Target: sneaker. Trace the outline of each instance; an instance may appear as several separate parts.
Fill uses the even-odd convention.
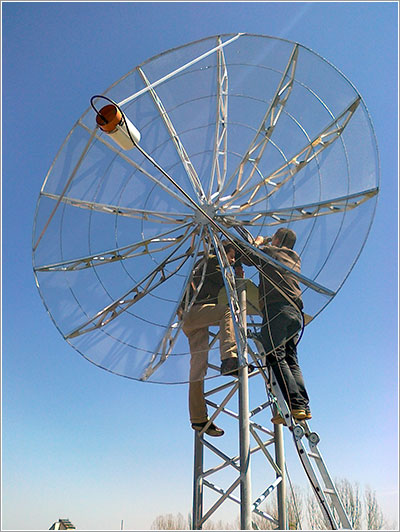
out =
[[[237,357],[233,357],[222,360],[221,365],[221,374],[223,375],[227,375],[238,376],[239,374],[238,366],[239,366]]]
[[[206,430],[205,433],[210,436],[216,437],[223,436],[224,434],[224,430],[218,427],[213,423],[211,423]],[[193,423],[192,426],[193,429],[199,432],[205,427],[208,422],[207,420],[206,422],[198,423]]]
[[[291,412],[292,415],[295,420],[303,420],[307,418],[307,415],[305,409],[301,409],[292,409]]]

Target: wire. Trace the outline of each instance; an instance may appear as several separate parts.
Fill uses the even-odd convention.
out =
[[[98,111],[94,105],[93,101],[97,98],[102,98],[110,102],[114,105],[115,105],[122,115],[124,116],[121,110],[117,104],[111,99],[105,96],[101,95],[94,95],[90,100],[91,105],[94,110],[99,117],[103,120],[104,124],[108,123],[107,122],[106,118]]]
[[[297,519],[296,527],[296,529],[298,524],[300,530],[302,530],[302,527],[300,514],[298,508],[295,494],[292,483],[287,466],[286,461],[285,462],[285,468],[286,474],[288,479],[293,500]],[[288,523],[289,527],[290,529],[290,523]]]

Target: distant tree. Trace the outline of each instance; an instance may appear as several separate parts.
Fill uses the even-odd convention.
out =
[[[365,518],[367,530],[380,530],[384,528],[388,528],[383,517],[383,513],[380,508],[376,498],[376,493],[367,485],[364,494]]]
[[[362,500],[360,494],[359,486],[357,483],[351,484],[348,479],[340,479],[335,482],[337,491],[353,529],[357,530],[361,530],[362,508]],[[336,511],[332,512],[337,520],[337,513]]]
[[[160,515],[156,517],[151,526],[151,530],[187,530],[190,528],[188,523],[185,519],[182,514],[178,513],[177,517],[172,514]]]
[[[384,518],[383,513],[377,500],[376,494],[370,487],[366,487],[364,491],[363,498],[360,494],[360,490],[357,483],[352,484],[346,479],[336,480],[335,484],[339,496],[353,529],[358,530],[397,530],[396,523],[389,525]],[[313,530],[326,530],[326,524],[319,506],[314,494],[309,493],[307,499],[307,516],[310,528]],[[337,512],[333,509],[333,516],[337,519]]]
[[[287,504],[288,520],[289,530],[298,530],[302,529],[303,512],[304,504],[304,499],[303,490],[297,486],[293,486],[293,491],[290,489],[287,500]]]
[[[176,514],[178,515],[168,514],[157,516],[151,525],[151,530],[188,530],[192,529],[192,517],[190,512],[186,520],[181,513]],[[216,523],[210,519],[207,519],[201,528],[204,530],[236,530],[235,524],[225,523],[220,520]]]
[[[358,484],[352,484],[346,479],[339,479],[335,484],[338,495],[343,505],[345,511],[349,519],[352,529],[361,529],[362,505]],[[307,497],[307,516],[311,530],[325,530],[327,525],[324,517],[314,493],[309,493]],[[337,511],[333,509],[333,516],[338,523],[339,520]]]
[[[376,493],[369,487],[365,488],[363,496],[361,498],[359,485],[346,479],[336,480],[336,488],[352,527],[357,530],[397,530],[397,524],[389,525],[385,519],[376,497]],[[309,491],[307,493],[295,485],[288,493],[287,505],[289,530],[298,530],[306,528],[301,520],[306,519],[310,530],[326,530],[327,526],[315,494]],[[176,516],[170,514],[158,516],[151,525],[151,530],[190,530],[192,521],[190,512],[186,520],[180,513]],[[240,521],[238,517],[233,523],[227,523],[220,521],[214,522],[208,518],[203,525],[203,530],[240,530]],[[256,529],[263,530],[275,530],[276,526],[273,522],[253,512],[252,519]],[[275,519],[278,519],[278,514],[276,497],[266,499],[261,509]],[[332,510],[334,517],[338,518],[336,510]]]
[[[306,499],[306,511],[307,517],[309,524],[311,530],[322,530],[326,529],[326,523],[319,505],[314,494],[315,493],[308,492]]]

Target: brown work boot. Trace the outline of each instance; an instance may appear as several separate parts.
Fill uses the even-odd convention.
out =
[[[274,424],[281,424],[286,425],[284,418],[279,414],[275,414],[271,419],[271,422]]]
[[[212,422],[208,427],[204,433],[210,436],[215,437],[223,436],[224,434],[224,430],[218,427]],[[198,423],[193,423],[192,426],[193,429],[199,432],[202,431],[208,422],[209,421],[204,421],[206,422]]]
[[[301,409],[292,409],[291,412],[292,415],[295,420],[299,420],[299,421],[303,420],[307,418],[307,415],[305,409]]]

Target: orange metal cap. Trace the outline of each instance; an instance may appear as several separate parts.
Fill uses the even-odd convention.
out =
[[[109,104],[102,108],[96,116],[96,122],[101,129],[107,133],[112,132],[121,121],[122,115],[118,108],[114,104]],[[103,116],[106,122],[104,124]]]

